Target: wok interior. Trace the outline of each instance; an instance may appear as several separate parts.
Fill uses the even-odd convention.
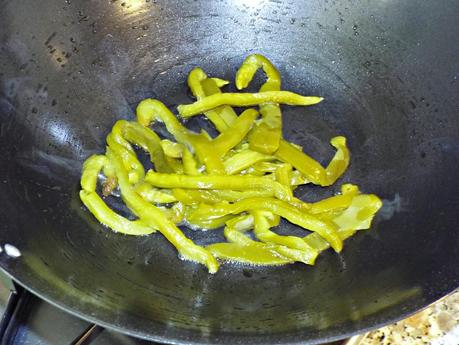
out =
[[[1,266],[36,293],[80,315],[142,337],[172,341],[233,343],[239,340],[257,343],[315,341],[339,337],[398,318],[433,301],[459,284],[458,243],[455,221],[459,200],[456,173],[458,166],[458,88],[455,77],[459,48],[451,43],[459,31],[454,15],[459,9],[454,1],[420,3],[358,2],[353,4],[312,2],[224,1],[131,2],[123,2],[11,2],[1,9],[0,100],[2,162],[0,166],[1,242],[15,244],[23,254],[18,260],[0,256]],[[357,183],[363,191],[380,195],[385,203],[372,228],[348,240],[341,255],[328,251],[321,255],[314,268],[298,264],[279,267],[253,267],[224,263],[218,273],[210,276],[202,266],[178,260],[176,251],[160,234],[144,237],[123,237],[104,228],[83,208],[77,194],[82,161],[90,154],[104,151],[104,138],[117,118],[133,119],[135,106],[144,97],[158,98],[174,109],[177,104],[191,102],[186,85],[187,74],[194,66],[201,66],[209,75],[232,79],[243,58],[254,51],[267,55],[281,71],[284,90],[326,97],[320,105],[307,108],[283,107],[285,137],[304,147],[306,152],[325,164],[334,152],[327,142],[335,135],[347,136],[352,155],[351,167],[334,188],[304,187],[298,195],[307,201],[335,193],[343,182]],[[202,245],[221,239],[221,232],[185,232]],[[297,231],[289,223],[282,223],[279,232]]]

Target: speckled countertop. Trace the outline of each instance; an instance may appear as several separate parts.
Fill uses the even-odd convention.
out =
[[[347,343],[349,345],[447,345],[459,345],[459,289],[422,311],[406,319],[396,323],[362,335],[351,338]]]

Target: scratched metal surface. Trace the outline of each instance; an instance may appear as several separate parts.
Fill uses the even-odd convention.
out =
[[[459,285],[457,214],[459,206],[458,94],[459,48],[457,44],[459,4],[455,1],[252,1],[74,1],[0,1],[0,145],[3,154],[0,169],[0,245],[13,244],[23,255],[15,260],[0,252],[0,266],[38,295],[80,316],[136,336],[170,343],[313,343],[341,338],[398,319],[432,302]],[[244,56],[254,51],[267,55],[281,70],[284,89],[325,96],[325,102],[307,109],[284,107],[285,137],[304,146],[307,152],[324,162],[333,154],[327,140],[338,133],[347,136],[353,155],[351,167],[342,180],[353,182],[385,199],[385,205],[372,230],[349,239],[341,256],[326,251],[313,268],[297,264],[274,268],[256,268],[225,264],[216,275],[208,275],[203,267],[178,260],[175,249],[159,234],[135,239],[114,234],[101,227],[82,206],[77,195],[81,164],[89,154],[104,151],[104,138],[116,118],[132,119],[134,105],[144,97],[158,97],[170,106],[191,101],[186,90],[186,77],[191,68],[199,65],[213,75],[231,79]],[[187,230],[187,234],[202,245],[220,237],[220,232],[202,233]],[[334,191],[307,186],[299,194],[309,200]],[[298,231],[285,223],[280,231]]]

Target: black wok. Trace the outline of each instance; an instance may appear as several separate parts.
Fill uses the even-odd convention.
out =
[[[170,1],[126,0],[82,1],[70,0],[16,1],[0,0],[0,245],[11,244],[23,253],[17,259],[0,252],[0,266],[20,283],[38,295],[75,314],[129,334],[163,342],[180,343],[260,344],[318,342],[341,338],[402,318],[438,299],[459,286],[459,235],[457,223],[459,212],[459,43],[459,2],[453,0],[435,1],[240,1]],[[210,276],[202,266],[180,261],[174,248],[159,234],[135,238],[115,234],[99,225],[81,205],[77,194],[81,164],[88,155],[104,151],[104,139],[115,119],[132,119],[134,106],[145,97],[159,98],[171,106],[191,101],[187,94],[186,76],[193,66],[201,66],[210,74],[232,79],[244,56],[255,51],[266,55],[281,69],[284,89],[326,97],[322,104],[308,108],[284,107],[285,136],[325,163],[333,152],[327,141],[337,133],[347,136],[352,154],[351,168],[340,181],[357,183],[364,191],[379,194],[386,202],[372,229],[349,239],[341,256],[327,250],[312,268],[299,264],[282,267],[262,268],[225,264],[217,274]],[[299,194],[308,201],[338,190],[306,187]],[[221,237],[220,233],[185,232],[201,245]],[[291,225],[283,224],[281,231],[297,231]]]

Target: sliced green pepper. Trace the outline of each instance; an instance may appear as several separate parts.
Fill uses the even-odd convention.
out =
[[[212,255],[205,249],[195,244],[183,234],[184,233],[157,208],[145,200],[133,190],[128,180],[128,176],[117,150],[110,147],[107,150],[107,154],[115,169],[121,191],[122,198],[130,209],[145,222],[150,225],[155,226],[167,239],[171,243],[175,246],[184,259],[200,263],[206,265],[210,273],[215,273],[218,269],[218,263]]]
[[[319,163],[285,140],[280,140],[278,149],[275,153],[275,156],[282,161],[290,164],[298,170],[310,181],[315,184],[322,185],[326,180],[326,174],[324,169]]]
[[[175,138],[179,142],[194,150],[199,160],[206,165],[207,172],[216,174],[224,172],[223,164],[218,153],[212,147],[210,138],[204,133],[197,134],[190,131],[182,125],[163,103],[157,100],[149,99],[145,99],[139,103],[136,111],[137,113],[137,120],[144,126],[149,126],[152,121],[160,121],[164,123],[167,129]]]
[[[273,160],[275,159],[275,157],[247,149],[241,151],[226,159],[223,163],[225,168],[225,172],[229,175],[237,174],[259,162]]]
[[[354,198],[359,192],[358,187],[354,185],[348,184],[341,186],[342,194],[327,198],[314,203],[308,205],[308,211],[314,214],[322,213],[327,212],[334,210],[346,208],[351,204]]]
[[[233,215],[230,215],[219,218],[203,220],[201,219],[196,222],[192,222],[188,219],[186,219],[186,223],[190,228],[203,231],[210,230],[218,229],[224,226],[226,222],[234,217]],[[192,212],[192,210],[187,212],[189,216]],[[187,218],[187,216],[184,217]]]
[[[232,126],[234,122],[237,118],[237,114],[231,106],[225,105],[216,108],[208,111],[204,114],[210,119],[216,115],[224,122],[218,126],[215,123],[217,130],[223,132],[227,129]],[[202,81],[201,83],[205,96],[210,96],[216,94],[220,94],[223,92],[219,89],[224,86],[213,78],[209,78]]]
[[[243,190],[263,189],[268,191],[277,198],[283,200],[289,200],[292,198],[290,189],[275,181],[266,178],[260,177],[243,176],[239,175],[229,177],[225,175],[210,175],[192,176],[173,174],[162,174],[149,170],[144,180],[156,187],[165,188],[205,189],[216,189]]]
[[[262,120],[254,127],[249,136],[249,141],[251,149],[267,154],[272,154],[278,149],[279,143],[282,136],[282,117],[280,108],[278,104],[260,104],[260,112],[262,116]],[[268,59],[261,55],[257,54],[253,54],[246,58],[236,74],[236,87],[240,90],[248,86],[257,70],[262,67],[267,77],[267,79],[260,89],[260,92],[271,91],[279,91],[281,88],[281,78],[279,73],[272,63]]]
[[[258,239],[264,242],[279,245],[275,248],[280,254],[294,261],[303,262],[303,263],[313,265],[319,253],[319,252],[305,242],[302,238],[294,236],[282,236],[277,234],[270,230],[271,225],[268,220],[265,212],[256,210],[251,212],[254,218],[254,233]]]
[[[325,170],[319,163],[292,144],[284,140],[280,141],[278,150],[276,151],[275,156],[279,159],[287,163],[289,163],[298,170],[312,183],[323,186],[328,186],[334,183],[344,172],[349,164],[349,151],[346,145],[346,141],[344,137],[336,137],[331,139],[331,145],[338,149],[333,158]]]
[[[336,252],[342,251],[342,242],[336,232],[337,226],[331,222],[326,220],[321,220],[313,215],[298,209],[284,201],[272,198],[252,198],[242,200],[232,204],[225,203],[215,204],[211,206],[201,204],[193,214],[194,219],[206,219],[222,217],[231,214],[239,214],[243,212],[258,210],[265,210],[282,217],[286,219],[290,222],[308,230],[316,232],[322,237],[327,240]]]
[[[198,168],[198,164],[193,155],[188,149],[188,148],[184,147],[182,158],[183,166],[184,173],[188,175],[196,176],[201,174]]]
[[[216,78],[208,78],[207,76],[201,68],[195,68],[190,73],[188,77],[188,84],[193,94],[198,100],[210,95],[221,93],[220,88],[229,82]],[[222,106],[205,112],[205,116],[212,122],[219,132],[222,132],[229,128],[236,119],[237,115],[231,107],[227,106]]]
[[[332,185],[346,170],[349,164],[350,158],[350,154],[346,144],[346,140],[345,137],[339,136],[332,138],[331,142],[330,142],[332,146],[336,148],[337,150],[334,156],[330,162],[326,169],[327,182],[326,186]]]
[[[165,156],[173,158],[181,158],[183,154],[184,146],[184,145],[171,141],[167,139],[162,139],[164,140],[161,140],[160,144],[165,155]],[[147,128],[149,127],[144,127]]]
[[[189,189],[183,189],[177,188],[173,190],[173,194],[177,199],[185,204],[189,205],[202,203],[209,204],[214,204],[222,202],[234,202],[245,199],[257,197],[271,197],[273,193],[269,190],[247,190],[243,191],[229,190],[219,190]]]
[[[149,128],[143,126],[136,122],[128,122],[126,121],[123,127],[123,136],[127,141],[140,147],[144,150],[149,153],[150,159],[153,164],[156,171],[165,173],[173,171],[168,165],[165,158],[164,153],[160,144],[161,140],[156,133]]]
[[[338,226],[338,235],[343,241],[354,234],[358,230],[368,229],[371,225],[372,220],[374,216],[381,207],[383,202],[375,195],[356,195],[349,206],[341,213],[333,218],[333,222]],[[315,233],[305,236],[304,240],[312,247],[320,251],[329,248],[329,244],[321,238]]]
[[[261,92],[266,91],[273,91],[280,90],[281,86],[281,78],[280,74],[273,64],[265,57],[259,54],[252,54],[247,57],[242,64],[236,74],[235,80],[237,89],[241,90],[245,88],[249,85],[258,69],[262,68],[266,75],[267,79],[260,90]]]
[[[178,200],[171,194],[166,191],[155,188],[147,183],[139,183],[135,188],[136,192],[140,194],[145,200],[151,203],[158,203],[160,204],[176,202]]]
[[[108,159],[102,155],[92,155],[84,163],[82,172],[80,198],[83,203],[96,218],[101,223],[115,231],[129,235],[145,235],[150,234],[156,231],[155,227],[147,224],[140,220],[131,221],[119,215],[107,206],[106,204],[99,196],[96,192],[97,179],[100,172],[104,166],[108,164]]]
[[[279,265],[292,262],[292,260],[281,255],[275,250],[276,246],[270,246],[264,243],[253,241],[242,233],[247,231],[253,227],[253,217],[250,215],[242,215],[228,222],[224,230],[225,237],[231,242],[229,243],[216,243],[205,247],[213,254],[219,258],[235,262],[247,263],[254,265]]]
[[[275,177],[278,182],[290,188],[291,184],[292,165],[288,163],[285,163],[280,166],[275,172]]]
[[[212,141],[211,145],[212,149],[216,151],[219,157],[223,157],[228,151],[240,143],[251,129],[255,120],[258,116],[258,112],[254,109],[248,109],[243,112],[237,118],[229,128],[228,128]]]
[[[106,137],[107,144],[113,147],[118,147],[122,154],[121,158],[126,169],[127,169],[130,183],[134,184],[140,181],[144,177],[145,173],[143,166],[139,161],[137,157],[133,151],[126,149],[125,145],[119,143],[121,141],[125,142],[129,147],[130,145],[125,139],[120,136],[113,133],[111,133]]]
[[[160,102],[156,100],[146,99],[141,102],[137,108],[138,121],[143,125],[148,126],[152,120],[158,119],[164,122],[169,132],[181,143],[195,150],[197,157],[205,164],[209,174],[224,174],[224,167],[221,159],[227,152],[241,141],[250,129],[258,113],[252,109],[248,109],[239,116],[230,127],[213,140],[204,132],[197,134],[190,131],[180,124],[173,114]]]
[[[179,105],[177,108],[180,115],[185,118],[199,114],[223,105],[227,105],[241,107],[258,105],[266,103],[275,103],[306,106],[316,104],[322,101],[323,98],[314,96],[304,96],[288,91],[265,91],[267,92],[253,93],[224,93],[211,95],[206,97],[191,104],[183,105]]]

